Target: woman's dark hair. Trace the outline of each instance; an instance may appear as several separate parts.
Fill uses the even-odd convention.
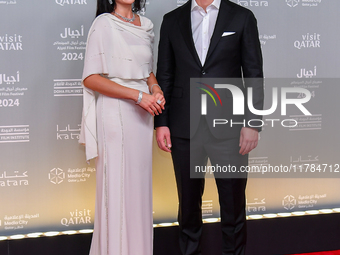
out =
[[[97,0],[97,6],[96,17],[104,13],[109,13],[113,12],[116,6],[116,1],[114,0],[112,0],[112,6],[109,2],[109,0]],[[135,0],[132,11],[136,13],[137,12],[141,10],[145,5],[145,0]]]

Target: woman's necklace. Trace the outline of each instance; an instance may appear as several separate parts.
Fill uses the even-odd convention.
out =
[[[134,13],[133,12],[133,17],[130,19],[123,16],[113,11],[113,13],[119,17],[127,22],[132,23],[135,19],[136,17]]]

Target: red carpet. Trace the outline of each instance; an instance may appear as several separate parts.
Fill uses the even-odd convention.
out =
[[[338,250],[334,251],[322,252],[309,253],[295,254],[291,254],[294,255],[340,255],[340,250]]]

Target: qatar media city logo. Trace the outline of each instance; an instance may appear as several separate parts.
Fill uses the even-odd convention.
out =
[[[215,107],[219,107],[223,106],[222,100],[216,89],[227,89],[231,92],[232,98],[232,112],[233,116],[240,115],[245,115],[245,97],[242,90],[238,86],[230,84],[214,84],[214,86],[208,85],[207,82],[196,82],[196,84],[200,84],[205,87],[195,87],[197,88],[207,93],[207,94],[201,94],[201,115],[207,115],[207,95],[214,101]],[[281,116],[287,116],[287,105],[294,105],[306,116],[310,116],[312,115],[303,104],[307,103],[311,98],[311,92],[305,88],[295,87],[281,87]],[[251,119],[246,121],[244,118],[242,122],[236,122],[231,119],[213,119],[213,127],[220,125],[230,125],[230,127],[238,125],[243,125],[243,127],[249,127],[256,128],[263,127],[266,123],[273,127],[274,127],[276,122],[280,122],[282,127],[290,128],[298,126],[298,122],[294,119],[271,119]],[[261,110],[255,108],[253,102],[253,87],[247,87],[247,105],[250,112],[255,115],[262,116],[267,116],[274,113],[278,107],[278,87],[272,87],[272,104],[270,108]],[[300,98],[288,98],[288,94],[293,93],[305,96]],[[218,105],[215,95],[220,103]]]
[[[285,207],[283,208],[287,210],[291,210],[296,207],[297,202],[294,196],[290,195],[288,195],[284,197],[282,201],[282,206]]]
[[[63,182],[65,178],[65,174],[63,170],[59,168],[54,168],[49,172],[48,177],[51,183],[55,184],[59,184]]]
[[[290,7],[295,7],[299,4],[299,0],[286,0],[287,5]]]

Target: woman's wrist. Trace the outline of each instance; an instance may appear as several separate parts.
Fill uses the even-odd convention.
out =
[[[140,104],[141,100],[142,102],[143,93],[140,89],[138,96],[138,98],[136,102],[137,105]]]
[[[153,94],[155,90],[156,91],[159,90],[157,91],[163,94],[161,88],[158,84],[153,84],[150,88],[150,93]]]

